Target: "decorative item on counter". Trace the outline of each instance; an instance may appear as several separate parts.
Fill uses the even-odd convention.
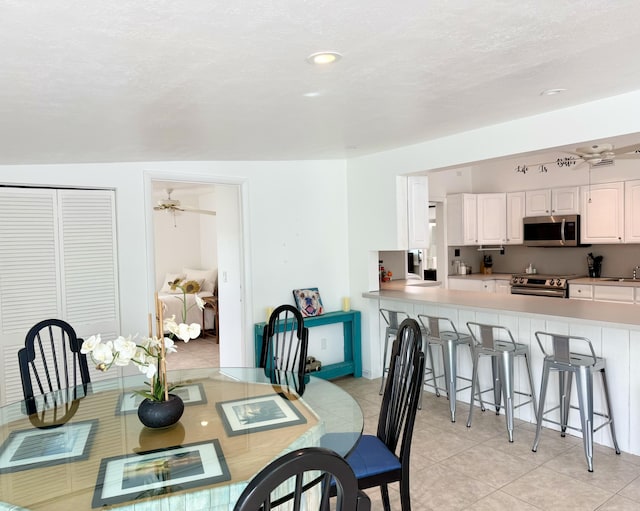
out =
[[[322,369],[322,363],[314,357],[309,355],[306,359],[305,364],[305,372],[308,373],[312,372],[319,371]]]
[[[599,278],[601,275],[601,268],[603,256],[594,256],[592,252],[587,255],[589,277],[594,278]]]
[[[493,263],[492,260],[492,256],[487,254],[488,255],[484,255],[483,259],[484,271],[482,271],[486,274],[492,274],[492,267]]]
[[[534,267],[533,266],[531,262],[528,267],[525,269],[525,273],[530,274],[535,274],[537,273],[537,269]]]

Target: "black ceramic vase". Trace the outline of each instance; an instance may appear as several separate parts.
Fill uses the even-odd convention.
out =
[[[173,425],[178,422],[182,415],[184,410],[184,404],[182,400],[179,396],[173,394],[169,394],[169,401],[154,401],[147,398],[142,401],[138,408],[138,416],[141,422],[146,426],[150,428],[165,428]]]

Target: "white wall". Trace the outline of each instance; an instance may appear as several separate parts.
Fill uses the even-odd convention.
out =
[[[152,207],[150,190],[145,190],[146,173],[165,180],[177,178],[208,182],[239,183],[243,186],[244,216],[240,218],[247,230],[243,249],[247,265],[246,274],[237,286],[238,295],[242,286],[248,299],[245,317],[238,319],[244,330],[244,363],[253,363],[253,323],[263,321],[265,307],[283,303],[293,303],[292,290],[304,286],[318,286],[327,310],[340,310],[342,296],[349,296],[345,163],[341,161],[286,162],[174,162],[0,166],[0,184],[13,184],[113,188],[116,193],[116,212],[122,333],[144,332],[147,328],[147,313],[152,310],[152,298],[155,285],[153,273],[149,268],[153,263],[151,222]]]

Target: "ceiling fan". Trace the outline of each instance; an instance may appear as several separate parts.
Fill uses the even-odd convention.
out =
[[[182,206],[179,200],[170,198],[173,191],[173,189],[166,189],[167,197],[168,198],[159,200],[153,210],[162,211],[166,211],[171,212],[175,214],[175,212],[190,212],[211,215],[216,215],[215,211],[194,208],[186,206]]]
[[[640,159],[640,144],[636,144],[617,148],[612,144],[604,143],[575,148],[575,151],[565,151],[572,156],[560,157],[553,161],[542,162],[529,165],[519,165],[515,168],[517,172],[526,173],[531,167],[538,168],[540,172],[548,172],[547,166],[555,164],[559,167],[571,167],[573,171],[587,164],[589,169],[613,165],[615,159]]]
[[[609,163],[616,159],[640,159],[640,144],[636,144],[617,148],[612,144],[604,143],[606,144],[593,144],[589,146],[581,147],[576,148],[575,152],[569,153],[582,160],[576,168],[586,163],[591,167]]]

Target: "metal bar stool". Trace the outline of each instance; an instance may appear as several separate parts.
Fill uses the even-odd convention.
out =
[[[381,308],[380,307],[379,311],[386,324],[383,355],[382,362],[383,365],[381,387],[380,385],[379,395],[382,395],[384,387],[386,375],[389,370],[387,359],[389,341],[390,337],[392,341],[396,339],[400,323],[405,319],[409,318],[408,314],[402,311],[397,311]]]
[[[418,314],[418,319],[421,324],[427,360],[425,371],[424,385],[434,388],[436,395],[440,397],[440,390],[444,390],[448,396],[451,416],[451,421],[455,423],[456,400],[457,393],[470,388],[470,384],[462,388],[457,388],[457,380],[460,379],[470,383],[472,379],[457,375],[457,349],[459,345],[467,346],[472,360],[472,339],[470,335],[459,333],[451,320],[447,318]],[[442,353],[444,374],[436,374],[432,346],[440,346]],[[444,377],[445,388],[438,387],[437,380]],[[421,409],[422,393],[418,407]],[[427,383],[430,376],[431,383]]]
[[[593,472],[593,434],[604,426],[609,425],[612,440],[616,454],[621,454],[616,438],[605,369],[605,359],[596,356],[591,342],[588,338],[542,332],[538,331],[535,336],[544,356],[543,369],[540,393],[540,404],[537,415],[537,428],[532,450],[537,452],[543,420],[560,426],[563,438],[567,428],[582,432],[584,450],[589,472]],[[557,371],[559,378],[559,405],[545,411],[544,406],[550,371]],[[593,375],[596,371],[601,373],[606,409],[606,413],[595,412],[593,408]],[[569,409],[579,409],[581,428],[568,426]],[[579,407],[570,405],[572,381],[574,373],[576,378]],[[549,413],[559,409],[560,422],[545,418],[545,414]],[[544,348],[542,338],[551,339],[552,352],[548,353]],[[588,354],[572,352],[572,347],[577,347],[579,343]],[[605,420],[598,426],[594,428],[594,414]]]
[[[529,358],[530,358],[528,345],[515,342],[509,329],[501,326],[467,322],[467,326],[473,339],[473,369],[471,389],[471,404],[468,418],[467,427],[471,426],[474,403],[476,398],[480,403],[482,411],[485,411],[482,394],[493,390],[494,394],[494,403],[489,403],[496,407],[496,414],[499,414],[502,397],[504,404],[509,442],[513,442],[514,416],[514,410],[531,402],[535,416],[537,412],[537,406]],[[524,358],[529,381],[530,393],[526,393],[514,390],[514,368],[515,358],[520,356]],[[493,387],[485,390],[480,389],[478,377],[478,364],[481,356],[488,356],[492,357]],[[514,406],[514,394],[526,396],[528,400]]]

